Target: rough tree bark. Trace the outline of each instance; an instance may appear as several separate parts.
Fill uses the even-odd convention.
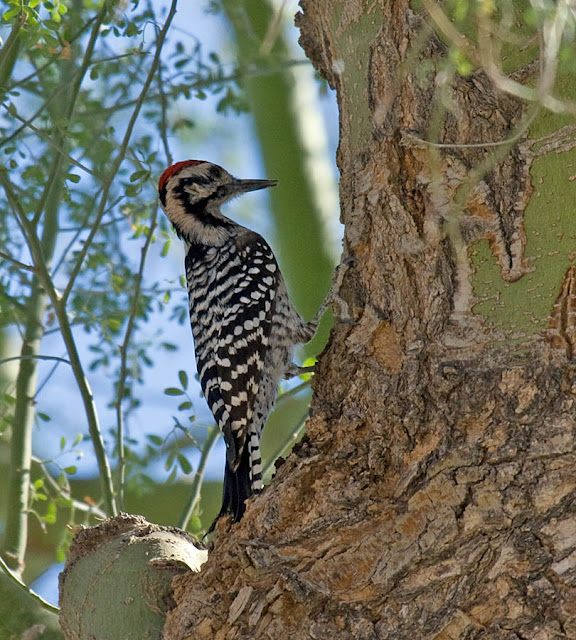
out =
[[[568,257],[574,245],[574,222],[557,218],[557,247],[544,253],[536,243],[544,219],[533,218],[527,231],[527,207],[541,189],[530,176],[538,155],[529,139],[496,148],[451,148],[432,152],[416,139],[428,139],[434,130],[445,143],[505,141],[521,128],[527,106],[497,91],[480,71],[444,83],[440,65],[405,65],[410,55],[429,62],[443,58],[446,49],[404,0],[303,0],[298,22],[303,47],[319,71],[337,91],[340,114],[341,215],[346,225],[344,256],[353,256],[340,293],[350,306],[356,324],[337,323],[313,382],[315,393],[306,438],[281,466],[271,486],[249,504],[244,520],[227,531],[223,525],[202,572],[175,579],[177,607],[167,616],[165,640],[191,638],[472,639],[529,639],[576,638],[576,494],[574,341],[576,317],[575,271]],[[561,277],[532,295],[526,281],[550,260]],[[568,160],[570,145],[560,132],[548,140],[547,151]],[[473,313],[482,290],[484,314]]]

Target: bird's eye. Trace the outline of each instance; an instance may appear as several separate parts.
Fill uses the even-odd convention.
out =
[[[222,175],[222,171],[220,167],[215,165],[212,165],[209,170],[210,178],[214,180],[215,179],[219,179]]]
[[[197,181],[191,178],[183,178],[180,182],[182,188],[189,192],[198,193],[200,189],[199,184],[198,186]]]

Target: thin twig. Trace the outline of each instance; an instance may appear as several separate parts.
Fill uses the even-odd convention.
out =
[[[195,474],[191,489],[190,498],[183,511],[178,525],[181,529],[185,530],[200,498],[201,489],[206,466],[209,455],[214,445],[218,439],[221,433],[218,427],[214,425],[209,430],[208,435],[204,443],[201,456],[198,467]]]
[[[7,90],[8,93],[21,86],[38,75],[46,69],[60,60],[59,56],[55,55],[45,63],[23,78],[14,82]],[[77,41],[88,29],[100,16],[96,15],[85,22],[82,26],[68,41],[69,45]]]
[[[22,12],[13,24],[8,38],[3,42],[3,46],[0,50],[0,88],[3,92],[8,80],[11,76],[15,66],[21,41],[19,37],[19,32],[26,22],[26,15]]]
[[[278,398],[278,402],[282,401],[283,399],[287,399],[294,396],[298,394],[305,389],[310,385],[309,381],[304,381],[296,386],[282,393]]]
[[[436,0],[422,0],[423,5],[432,20],[440,31],[455,47],[464,51],[470,60],[479,65],[479,60],[475,45],[462,33],[457,29],[437,3]]]
[[[523,137],[539,112],[539,109],[531,111],[528,118],[523,119],[516,131],[512,136],[501,141],[491,142],[465,143],[438,143],[423,139],[409,132],[403,132],[403,137],[426,146],[443,149],[487,148],[507,146],[512,145]]]
[[[105,19],[110,7],[110,0],[105,0],[102,4],[91,31],[78,72],[71,83],[68,98],[61,112],[52,113],[52,118],[56,117],[65,123],[61,132],[57,137],[58,142],[52,141],[57,147],[63,147],[72,121],[81,87],[89,66],[100,32],[100,28]],[[34,227],[38,224],[43,213],[48,217],[48,211],[51,207],[54,212],[54,220],[52,225],[48,225],[45,218],[44,223],[45,230],[50,226],[57,227],[56,211],[60,203],[63,182],[62,178],[64,158],[69,155],[63,150],[55,155],[45,187],[36,207],[34,218]],[[45,245],[44,238],[46,232],[44,231],[42,239],[42,249]],[[75,165],[76,160],[72,159]]]
[[[59,367],[60,362],[55,362],[48,373],[45,377],[43,381],[37,385],[34,396],[34,401],[36,401],[39,396],[46,385],[50,380]]]
[[[67,364],[72,366],[72,363],[67,359],[55,356],[51,356],[35,354],[31,354],[29,355],[23,355],[11,357],[0,360],[0,365],[2,365],[13,361],[30,360],[39,360],[54,361]]]
[[[23,118],[15,111],[11,109],[3,103],[0,106],[8,112],[10,116],[18,120],[27,128],[28,128],[40,138],[50,144],[51,147],[55,149],[62,157],[67,159],[72,164],[83,170],[94,177],[99,178],[100,176],[91,169],[71,156],[47,134],[33,125],[28,121]],[[3,145],[0,142],[0,147]]]
[[[231,82],[235,82],[247,78],[253,78],[277,74],[284,70],[297,66],[304,66],[309,65],[309,60],[304,59],[300,60],[288,61],[273,67],[268,67],[264,69],[260,69],[238,70],[226,76],[203,78],[187,85],[180,85],[172,88],[172,90],[164,93],[168,97],[180,96],[184,89],[191,90],[207,89],[213,86],[223,85]],[[107,111],[117,112],[121,110],[135,105],[139,99],[132,99],[125,102],[116,102],[113,106],[105,107],[97,112],[95,111],[86,111],[81,114],[85,117],[92,115],[100,114]],[[161,99],[161,93],[155,93],[147,96],[145,102],[152,102]],[[165,84],[170,84],[173,78],[164,78]]]
[[[33,599],[46,610],[52,613],[59,614],[59,608],[55,607],[45,600],[38,594],[32,590],[21,581],[10,569],[2,557],[0,555],[0,567],[8,578],[24,593],[29,597]]]
[[[62,252],[52,272],[52,276],[55,277],[62,265],[65,264],[66,258],[69,252],[75,244],[81,233],[87,229],[91,214],[91,211],[88,209],[79,227],[75,228],[75,233]],[[104,213],[104,215],[112,210],[117,204],[123,200],[125,196],[120,196],[114,200]],[[100,228],[108,223],[100,223]],[[64,229],[60,229],[60,233],[64,231]],[[121,217],[116,220],[122,219]]]
[[[574,4],[573,0],[561,0],[557,3],[554,17],[545,21],[542,29],[544,42],[543,50],[543,69],[539,85],[536,89],[520,83],[504,73],[496,61],[495,53],[500,50],[500,46],[495,46],[491,36],[492,30],[489,18],[482,8],[478,8],[477,15],[479,29],[478,48],[463,34],[459,32],[435,0],[422,0],[424,6],[437,28],[456,49],[462,50],[477,67],[482,68],[497,88],[527,102],[536,102],[554,113],[563,113],[572,114],[576,113],[576,103],[556,98],[551,94],[556,80],[559,50],[563,34],[567,26],[570,12]]]
[[[17,260],[8,254],[7,254],[0,250],[0,257],[11,262],[17,266],[21,269],[29,271],[34,272],[35,270],[34,266],[23,263]]]
[[[34,457],[32,457],[32,461],[39,465],[42,472],[48,483],[56,493],[58,496],[70,501],[73,508],[83,512],[91,514],[98,518],[105,519],[107,514],[95,505],[72,498],[68,489],[61,487],[49,471],[45,462]]]
[[[272,456],[264,467],[262,473],[262,477],[265,478],[271,470],[278,458],[285,456],[288,451],[297,441],[301,436],[305,430],[305,427],[308,416],[308,410],[298,422],[298,425],[296,429],[292,431],[286,439]]]
[[[88,250],[96,234],[101,220],[104,214],[109,193],[120,166],[125,157],[136,122],[158,67],[161,53],[168,30],[176,12],[177,0],[172,0],[169,12],[163,27],[158,34],[155,54],[142,89],[129,121],[125,134],[116,158],[106,179],[103,184],[103,191],[98,212],[95,218],[91,232],[85,241],[70,275],[68,283],[62,296],[64,303],[66,303],[76,279],[80,271]]]
[[[166,96],[164,90],[164,83],[162,77],[162,66],[158,65],[158,87],[159,91],[161,108],[160,131],[161,138],[164,150],[166,156],[167,166],[171,166],[173,163],[173,158],[169,147],[168,136],[168,117],[167,113],[168,109]]]
[[[120,510],[124,509],[125,458],[124,437],[124,423],[122,407],[128,371],[127,366],[128,349],[135,325],[141,288],[146,260],[157,224],[158,209],[155,206],[146,240],[141,251],[140,265],[137,275],[124,339],[120,349],[121,357],[116,406],[117,428],[117,448],[118,452],[117,479],[118,502]]]

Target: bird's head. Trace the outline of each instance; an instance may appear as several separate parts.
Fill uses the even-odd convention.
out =
[[[276,180],[242,180],[234,177],[220,166],[206,161],[187,160],[176,163],[165,170],[160,177],[158,188],[160,204],[179,235],[190,242],[198,242],[206,244],[222,244],[235,224],[220,212],[220,207],[234,197],[244,193],[277,185]]]

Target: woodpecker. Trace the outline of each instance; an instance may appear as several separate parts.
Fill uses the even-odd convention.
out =
[[[316,330],[318,316],[309,323],[303,320],[288,297],[285,283],[272,250],[263,237],[225,216],[220,207],[237,195],[275,186],[276,180],[244,180],[235,178],[220,166],[206,161],[186,160],[170,166],[161,175],[158,188],[161,207],[185,245],[185,267],[189,301],[189,308],[199,379],[205,397],[227,446],[222,506],[218,517],[230,512],[234,522],[241,519],[248,498],[262,489],[262,465],[259,442],[267,418],[275,402],[279,381],[298,371],[291,359],[294,344],[309,342]]]

